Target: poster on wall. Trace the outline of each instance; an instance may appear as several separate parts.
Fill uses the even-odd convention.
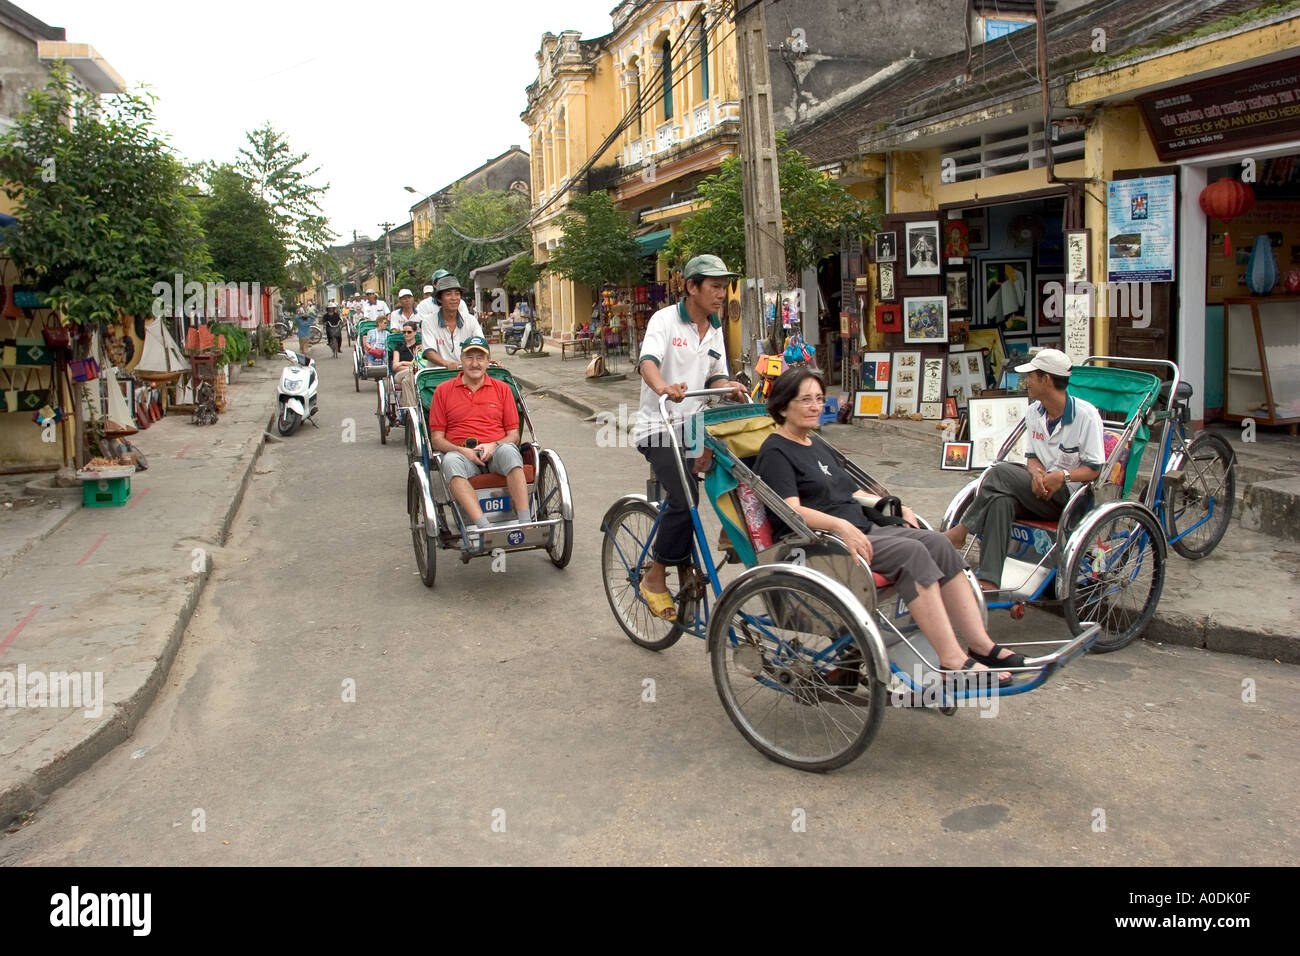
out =
[[[936,220],[924,222],[909,222],[905,224],[905,231],[907,251],[906,264],[906,275],[912,276],[938,275],[940,271],[939,264],[939,222]]]
[[[1086,294],[1067,293],[1064,300],[1064,351],[1074,364],[1081,364],[1091,353],[1091,333],[1090,296]]]
[[[1162,176],[1109,181],[1107,188],[1107,282],[1144,282],[1173,281],[1175,272],[1175,176]]]

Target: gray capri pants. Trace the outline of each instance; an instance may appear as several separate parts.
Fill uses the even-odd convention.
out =
[[[968,565],[950,542],[939,532],[902,526],[873,526],[868,536],[874,554],[870,563],[873,571],[896,580],[896,589],[909,605],[917,596],[919,588],[938,582],[945,584],[964,570]]]
[[[447,478],[461,477],[467,480],[484,473],[493,473],[506,477],[514,468],[522,468],[523,464],[521,454],[517,446],[512,443],[502,442],[498,446],[487,466],[471,461],[459,452],[446,453],[442,456],[440,468]]]

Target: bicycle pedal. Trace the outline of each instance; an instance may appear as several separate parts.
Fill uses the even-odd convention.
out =
[[[1164,480],[1167,484],[1181,484],[1185,479],[1185,472],[1182,468],[1165,473]]]

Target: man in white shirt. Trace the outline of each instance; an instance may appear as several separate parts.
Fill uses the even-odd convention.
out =
[[[983,478],[978,494],[957,524],[943,534],[961,551],[969,533],[981,534],[981,560],[977,575],[984,590],[999,590],[1013,520],[1018,516],[1052,521],[1058,519],[1075,490],[1097,478],[1105,461],[1102,420],[1099,411],[1090,403],[1067,394],[1072,361],[1058,349],[1040,349],[1030,362],[1015,369],[1023,375],[1030,402],[1025,418],[1028,443],[1025,465],[1009,462],[996,463]]]
[[[449,274],[438,279],[430,308],[426,308],[426,302],[421,302],[417,314],[421,321],[421,342],[422,356],[428,363],[449,368],[460,367],[461,343],[472,337],[485,337],[479,322],[467,309],[462,299],[463,291],[457,278]]]
[[[690,560],[693,526],[689,511],[698,494],[694,480],[690,481],[691,500],[687,500],[677,468],[676,458],[659,409],[659,397],[665,395],[678,406],[669,413],[693,472],[700,473],[708,468],[707,455],[685,446],[681,423],[703,406],[702,398],[685,398],[686,392],[707,388],[732,388],[738,401],[746,399],[744,387],[730,378],[719,314],[724,310],[728,285],[738,275],[727,270],[720,257],[702,254],[691,259],[682,271],[687,295],[681,302],[658,310],[649,320],[640,351],[639,370],[643,379],[639,415],[630,437],[647,460],[668,497],[651,552],[652,562],[639,584],[641,595],[655,615],[666,620],[675,620],[676,610],[666,583],[666,566],[683,564]]]
[[[388,316],[391,311],[386,302],[378,297],[377,292],[371,290],[366,293],[366,303],[362,309],[362,314],[364,319],[373,320],[377,320],[380,315]]]

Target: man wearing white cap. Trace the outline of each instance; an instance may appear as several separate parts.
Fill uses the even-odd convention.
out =
[[[420,303],[428,302],[432,302],[433,296],[435,289],[434,285],[430,284],[426,284],[423,288],[423,296]]]
[[[376,290],[368,290],[366,293],[366,302],[362,308],[362,318],[370,320],[377,320],[380,315],[388,316],[391,311],[386,302],[379,298]]]
[[[398,295],[398,302],[399,308],[391,313],[389,327],[393,332],[401,329],[405,322],[413,318],[415,314],[415,306],[413,294],[408,288],[402,288]]]
[[[1073,491],[1097,478],[1105,461],[1102,420],[1099,411],[1090,403],[1066,393],[1073,362],[1058,349],[1040,349],[1028,363],[1015,368],[1023,375],[1030,402],[1024,419],[1028,442],[1025,465],[1008,462],[996,463],[983,478],[979,492],[956,526],[943,533],[960,551],[969,533],[981,534],[981,563],[976,573],[984,590],[999,590],[1013,520],[1017,517],[1031,517],[1046,520],[1058,520]]]

